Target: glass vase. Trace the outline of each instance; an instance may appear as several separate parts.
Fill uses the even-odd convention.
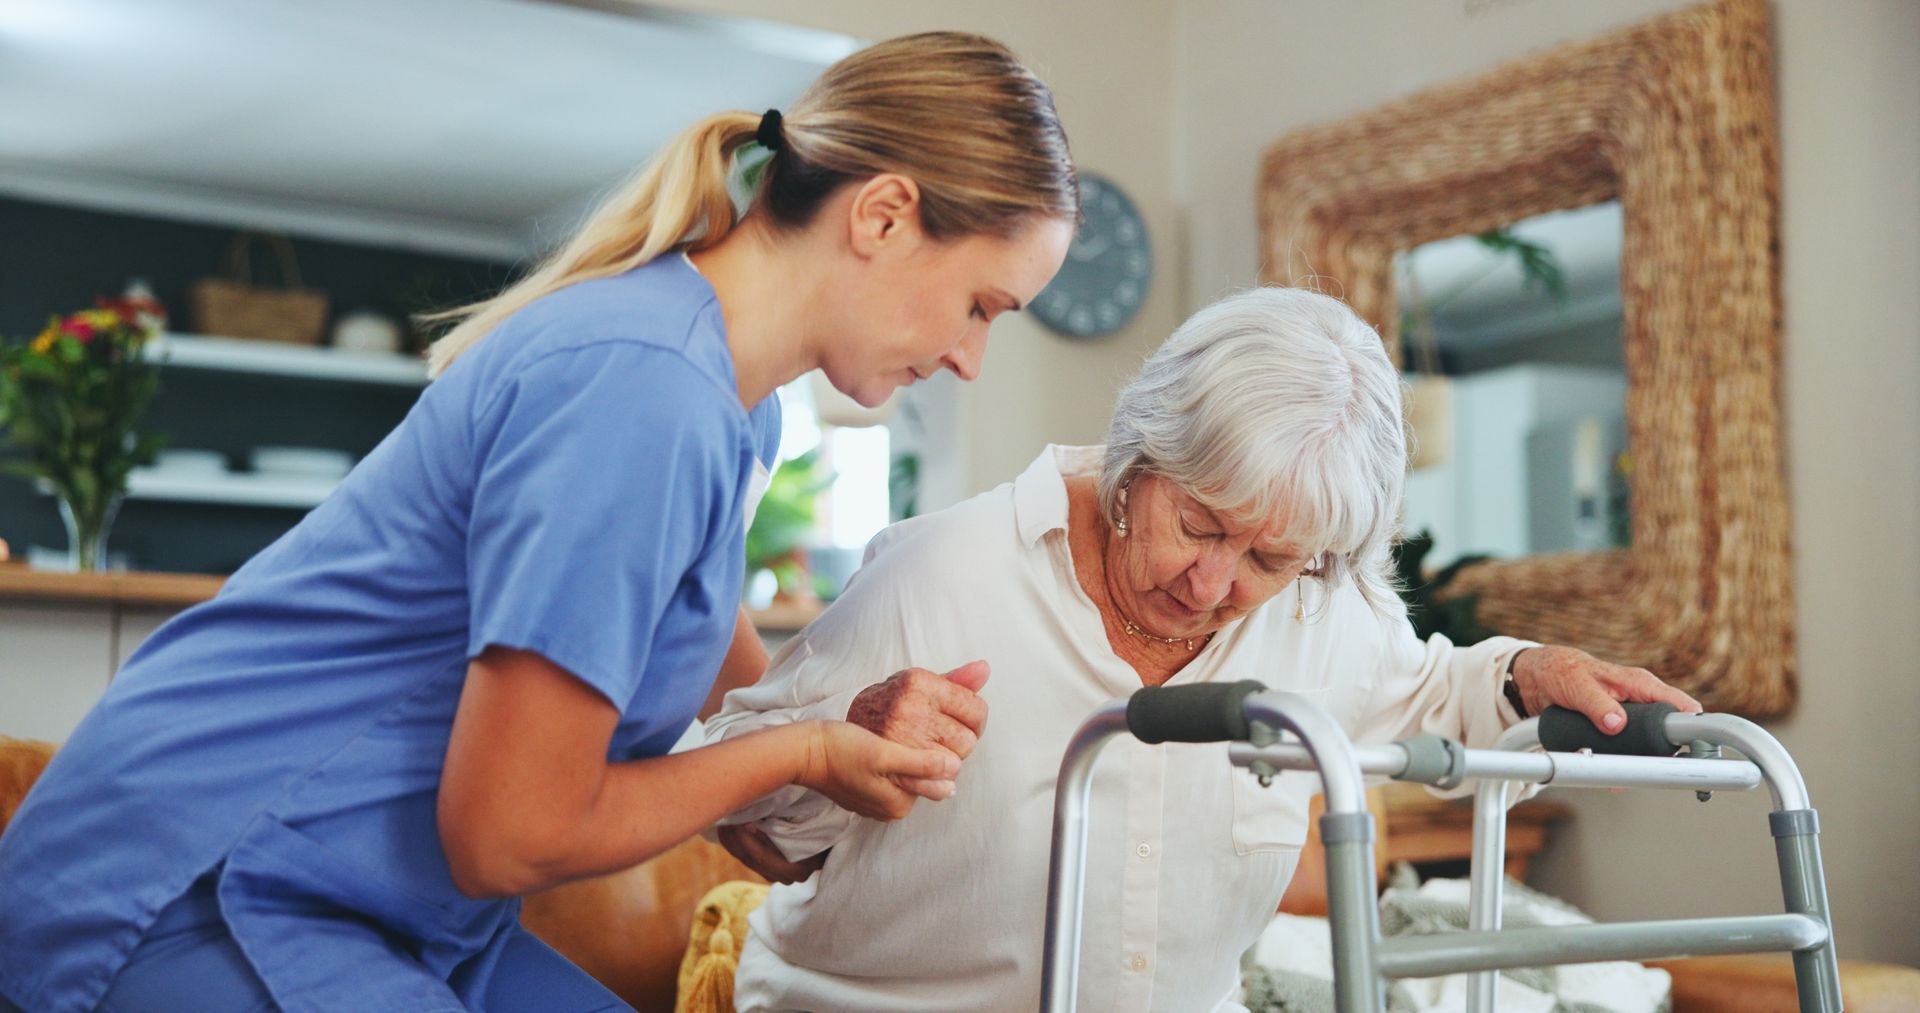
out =
[[[124,497],[117,494],[95,503],[78,503],[61,497],[58,508],[68,537],[68,554],[67,569],[74,572],[95,572],[105,569],[107,561],[107,545],[110,529]]]

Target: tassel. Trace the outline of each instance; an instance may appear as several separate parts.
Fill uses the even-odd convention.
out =
[[[709,892],[697,909],[686,954],[679,973],[676,1013],[733,1013],[734,987],[747,916],[764,901],[768,889],[765,885],[735,881],[721,884]]]
[[[734,949],[732,934],[724,928],[716,928],[705,943],[707,951],[698,958],[690,976],[683,981],[679,998],[680,1008],[688,1013],[730,1013],[733,1009],[734,984],[738,963],[738,956]]]

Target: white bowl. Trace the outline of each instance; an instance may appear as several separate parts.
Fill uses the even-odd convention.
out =
[[[224,454],[211,450],[175,448],[160,450],[151,469],[154,473],[163,473],[169,476],[204,476],[221,475],[227,473],[227,460]]]
[[[255,473],[335,479],[343,477],[351,470],[355,458],[348,452],[324,448],[276,446],[260,446],[250,452],[250,464]]]

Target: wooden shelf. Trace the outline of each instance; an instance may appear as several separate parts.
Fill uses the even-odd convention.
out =
[[[1388,829],[1384,852],[1386,860],[1414,863],[1467,861],[1471,856],[1473,806],[1467,799],[1436,799],[1420,785],[1394,781],[1384,787]],[[1530,860],[1544,847],[1550,828],[1570,815],[1571,809],[1564,803],[1536,798],[1522,801],[1508,811],[1506,838],[1506,872],[1524,882]]]
[[[167,333],[147,346],[146,358],[173,367],[192,368],[337,381],[415,387],[423,387],[428,379],[425,363],[416,357],[395,353],[358,352],[249,339]]]
[[[32,569],[21,563],[0,563],[0,599],[93,602],[187,607],[212,598],[224,583],[223,576],[128,571],[81,574]],[[820,614],[819,606],[777,605],[765,610],[750,610],[749,617],[757,629],[781,632],[797,631]]]
[[[207,575],[141,572],[72,573],[34,570],[20,563],[0,564],[0,599],[187,607],[209,599],[222,587],[225,578]]]
[[[767,608],[758,610],[748,609],[749,620],[757,630],[770,632],[796,633],[821,614],[823,606],[816,604],[776,603]]]

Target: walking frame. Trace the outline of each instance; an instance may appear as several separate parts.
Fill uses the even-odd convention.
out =
[[[1076,1009],[1092,770],[1102,747],[1123,733],[1145,742],[1229,742],[1229,761],[1268,784],[1280,770],[1318,771],[1327,806],[1319,825],[1326,858],[1335,1004],[1340,1013],[1384,1010],[1385,980],[1469,972],[1468,1011],[1492,1011],[1498,969],[1569,963],[1791,950],[1802,1013],[1837,1013],[1843,1008],[1815,812],[1798,768],[1778,741],[1752,722],[1727,714],[1682,714],[1668,704],[1625,704],[1629,724],[1616,736],[1603,735],[1579,713],[1557,707],[1509,728],[1492,749],[1469,749],[1452,740],[1425,734],[1387,745],[1355,745],[1331,717],[1302,696],[1246,682],[1147,688],[1097,709],[1074,734],[1062,762],[1056,795],[1043,967],[1042,1011],[1059,1013]],[[1765,780],[1773,799],[1770,817],[1784,898],[1782,914],[1500,929],[1507,805],[1514,782],[1566,787],[1657,788],[1695,791],[1704,802],[1713,791],[1752,790]],[[1363,798],[1365,774],[1450,788],[1476,780],[1468,932],[1383,940],[1374,891],[1373,822]],[[1723,757],[1723,746],[1746,758]]]

